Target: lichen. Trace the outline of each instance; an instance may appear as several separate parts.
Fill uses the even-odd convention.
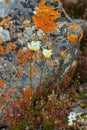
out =
[[[68,40],[72,42],[74,45],[77,44],[79,39],[78,36],[74,35],[76,34],[72,34],[68,36]]]
[[[44,6],[45,2],[46,1],[41,1],[38,6],[37,10],[36,11],[36,16],[35,14],[32,18],[35,25],[37,25],[37,28],[41,29],[46,32],[49,31],[51,31],[55,29],[57,25],[54,21],[62,16],[61,15],[58,11],[54,10],[56,9],[45,5]]]

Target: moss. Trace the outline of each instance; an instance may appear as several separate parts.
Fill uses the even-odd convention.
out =
[[[85,98],[86,91],[85,93],[85,91],[81,91],[79,94],[79,98],[77,99],[81,99]]]
[[[21,121],[17,123],[16,124],[15,128],[12,128],[12,130],[23,130],[27,127],[25,126],[28,126],[28,121],[27,123],[24,119],[24,121]]]
[[[43,130],[52,130],[56,127],[55,126],[53,122],[49,122],[45,124],[44,123]]]

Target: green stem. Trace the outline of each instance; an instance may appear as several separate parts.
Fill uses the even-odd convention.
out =
[[[43,73],[45,65],[45,62],[47,61],[45,61],[43,66],[41,70],[40,81],[40,85],[41,85]]]
[[[31,72],[32,67],[31,62],[32,64],[32,56],[31,54],[30,65],[30,88],[32,88],[32,70]]]

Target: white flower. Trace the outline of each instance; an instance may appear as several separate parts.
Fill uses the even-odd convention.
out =
[[[68,125],[71,126],[73,125],[73,120],[68,120]]]
[[[76,120],[76,118],[77,114],[74,112],[70,112],[70,116],[69,114],[68,119]]]
[[[45,58],[50,58],[52,54],[52,50],[44,49],[43,50],[43,54]]]
[[[74,112],[70,112],[70,115],[68,117],[68,125],[71,126],[73,125],[73,121],[75,121],[77,116],[78,115]]]
[[[30,43],[28,43],[28,48],[33,51],[38,51],[40,48],[40,43],[42,42],[38,41],[32,41],[30,45]]]

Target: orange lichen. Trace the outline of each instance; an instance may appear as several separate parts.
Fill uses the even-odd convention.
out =
[[[17,74],[18,79],[19,78],[23,76],[24,75],[20,72],[18,73]]]
[[[4,98],[7,100],[9,99],[9,96],[6,95]]]
[[[23,50],[20,48],[18,51],[18,55],[21,56],[23,56]]]
[[[41,0],[41,1],[38,6],[38,9],[36,11],[36,15],[32,17],[34,22],[37,26],[39,28],[45,31],[45,32],[54,30],[57,25],[55,22],[56,19],[61,17],[61,14],[57,11],[55,11],[55,9],[51,7],[44,5],[46,1],[47,0],[42,1],[44,0]]]
[[[52,61],[50,64],[51,67],[58,66],[61,64],[57,61]]]
[[[18,54],[18,59],[17,60],[21,65],[19,68],[23,65],[27,65],[27,60],[31,59],[31,52],[28,48],[26,53],[24,53],[22,49],[19,49]]]
[[[27,27],[31,27],[30,23],[25,23],[22,25],[26,28]]]
[[[1,45],[0,47],[0,54],[3,54],[4,53],[4,49]]]
[[[9,93],[7,91],[3,90],[1,91],[3,95],[7,95]]]
[[[66,57],[65,52],[66,51],[62,51],[61,50],[60,55],[63,59]]]
[[[46,2],[46,0],[41,0],[39,4],[39,6],[44,6]]]
[[[5,3],[9,3],[9,0],[5,0]]]
[[[16,45],[12,42],[8,42],[7,46],[5,50],[7,52],[9,52],[16,49]]]
[[[75,31],[79,30],[78,29],[78,26],[74,24],[71,24],[70,27]]]
[[[36,55],[34,55],[33,60],[35,63],[37,60],[37,59]]]
[[[13,88],[10,88],[9,91],[9,93],[13,93],[14,95],[15,92]]]
[[[24,21],[24,17],[20,17],[20,21]]]
[[[10,21],[10,20],[9,16],[8,18],[4,18],[0,23],[0,26],[2,26],[6,24],[6,23]]]
[[[0,80],[0,87],[1,89],[4,85],[4,84],[3,80]]]
[[[0,39],[0,44],[3,44],[4,43],[3,40]]]
[[[34,73],[37,71],[37,68],[31,68],[31,72]]]
[[[66,53],[67,55],[68,47],[67,49],[60,51],[60,55],[64,60],[66,57]]]
[[[33,75],[29,74],[26,76],[29,78],[33,78]]]
[[[74,44],[76,44],[77,43],[79,39],[77,38],[79,37],[74,34],[72,34],[68,36],[68,40],[72,42]]]

